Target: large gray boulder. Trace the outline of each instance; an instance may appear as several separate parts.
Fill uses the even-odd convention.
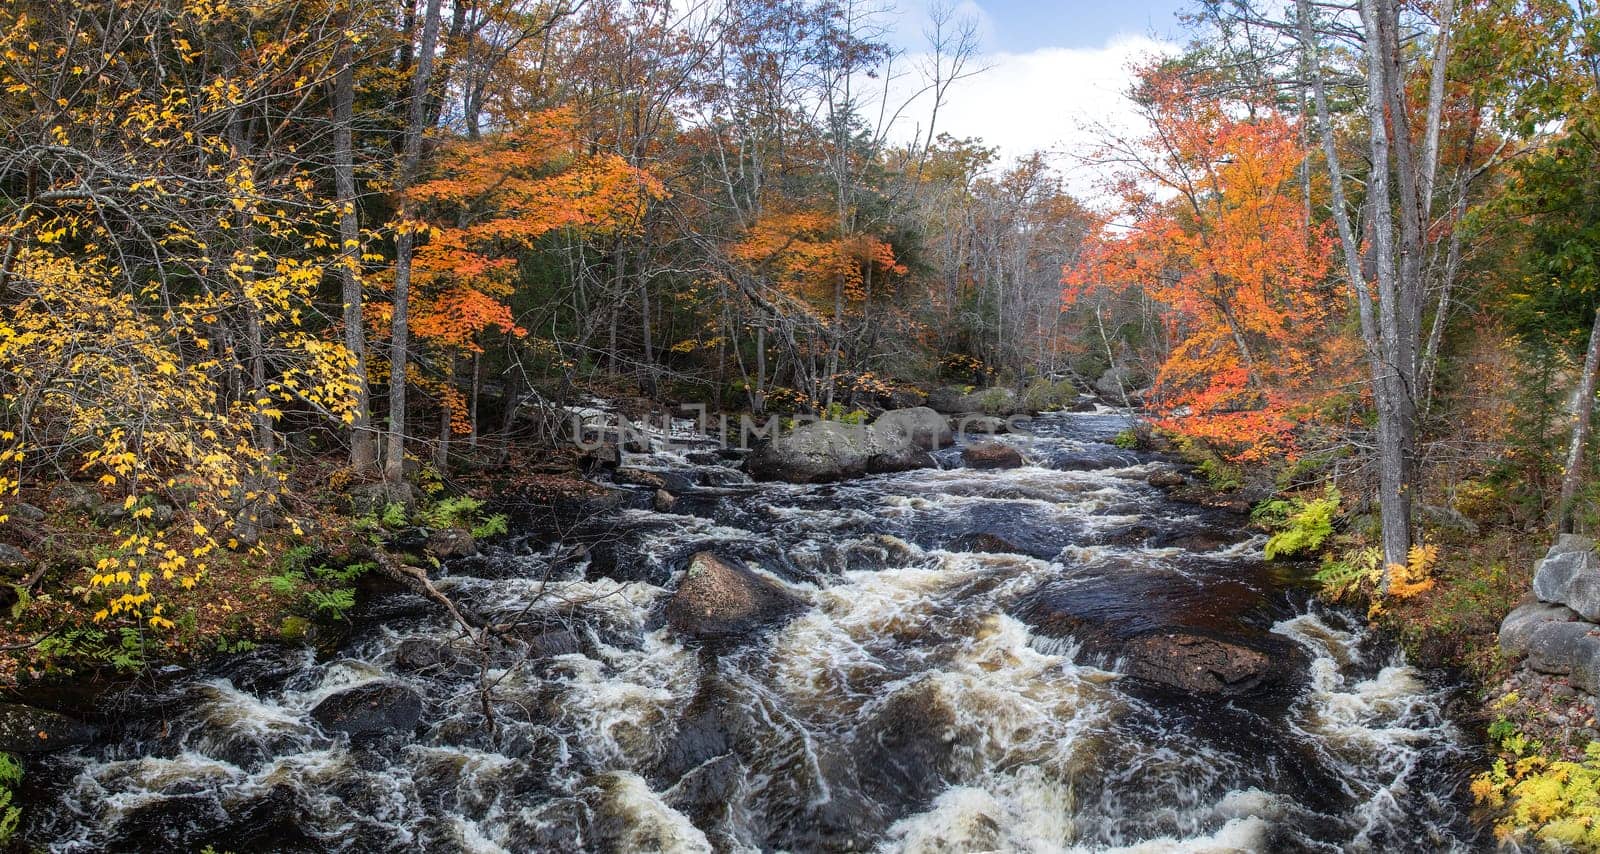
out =
[[[678,587],[665,606],[665,615],[669,624],[678,633],[700,640],[726,640],[740,638],[759,628],[782,621],[804,609],[804,601],[778,584],[742,566],[735,565],[707,552],[694,554]]]
[[[1577,639],[1573,646],[1571,654],[1569,680],[1573,687],[1577,688],[1593,696],[1600,696],[1600,636],[1586,635]]]
[[[926,406],[885,412],[870,425],[820,421],[802,425],[782,434],[756,451],[748,461],[748,473],[757,479],[810,483],[829,482],[874,473],[929,467],[934,463],[930,457],[912,452],[948,446],[954,440],[945,418]]]
[[[1586,537],[1564,534],[1536,566],[1533,588],[1536,596],[1542,601],[1567,605],[1587,620],[1600,620],[1600,555],[1596,555],[1594,541]]]
[[[865,473],[868,460],[873,456],[893,449],[876,447],[881,440],[869,426],[829,421],[819,421],[795,428],[756,450],[749,460],[748,471],[755,479],[782,480],[799,483],[819,483],[859,476]]]
[[[1529,636],[1527,665],[1538,672],[1556,675],[1567,675],[1571,670],[1575,652],[1581,640],[1597,628],[1593,624],[1582,622],[1547,622],[1534,629]]]
[[[1563,623],[1578,620],[1577,613],[1563,605],[1540,602],[1526,602],[1514,609],[1503,620],[1499,630],[1499,645],[1503,655],[1509,658],[1519,657],[1527,654],[1529,642],[1535,629],[1552,622]]]
[[[899,435],[905,437],[912,447],[922,450],[933,450],[951,445],[954,439],[950,425],[945,417],[931,408],[923,406],[886,411],[873,422],[873,427],[887,435]]]
[[[1095,390],[1102,398],[1115,403],[1122,403],[1125,395],[1131,395],[1143,384],[1143,378],[1133,369],[1124,365],[1110,367],[1098,377],[1093,385]]]

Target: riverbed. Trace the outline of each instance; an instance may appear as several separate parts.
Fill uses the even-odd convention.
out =
[[[358,628],[330,649],[268,647],[125,694],[97,743],[52,757],[32,772],[24,836],[53,850],[384,851],[859,851],[926,852],[1475,850],[1484,844],[1468,821],[1464,783],[1476,748],[1444,712],[1455,685],[1415,666],[1353,616],[1312,602],[1303,567],[1266,563],[1261,539],[1238,514],[1179,501],[1146,480],[1171,462],[1110,444],[1129,417],[1107,410],[1035,417],[1030,432],[999,437],[1025,456],[1019,469],[966,469],[956,447],[937,452],[941,467],[822,485],[753,483],[714,448],[662,448],[624,461],[666,478],[677,503],[655,510],[650,489],[626,489],[619,504],[563,520],[524,514],[512,535],[441,569],[436,585],[480,620],[517,625],[512,642],[480,655],[430,603],[400,592],[373,598],[356,617]],[[746,637],[710,644],[687,641],[661,614],[692,554],[704,551],[741,564],[802,600],[798,613]],[[1127,650],[1174,632],[1266,652],[1269,676],[1195,692],[1153,677]],[[381,682],[422,698],[416,727],[360,740],[326,731],[309,713],[330,695]]]

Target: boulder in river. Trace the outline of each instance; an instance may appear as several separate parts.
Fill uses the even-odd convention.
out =
[[[1541,601],[1567,605],[1588,621],[1600,620],[1600,555],[1596,554],[1594,541],[1587,537],[1567,534],[1561,536],[1535,568],[1534,592]]]
[[[0,703],[0,752],[27,754],[43,753],[81,745],[93,739],[96,731],[93,727],[56,712],[20,704]]]
[[[1182,474],[1172,467],[1162,467],[1148,474],[1147,481],[1150,485],[1160,488],[1170,488],[1183,486],[1186,482]]]
[[[468,556],[477,554],[478,550],[475,538],[470,531],[459,528],[444,528],[429,530],[424,547],[429,554],[440,559],[445,559]]]
[[[1570,622],[1579,618],[1575,611],[1563,605],[1539,602],[1524,602],[1512,611],[1502,621],[1499,631],[1499,644],[1502,654],[1508,657],[1519,657],[1527,653],[1530,639],[1534,630],[1549,622]]]
[[[892,473],[937,467],[937,462],[927,451],[916,448],[907,448],[876,455],[868,460],[866,471],[870,474],[881,474]]]
[[[416,690],[400,682],[391,680],[374,680],[340,691],[322,699],[309,714],[325,731],[346,733],[353,741],[372,740],[391,733],[409,735],[420,722],[423,709],[423,698]]]
[[[874,447],[870,427],[830,421],[820,421],[798,427],[757,449],[749,460],[748,471],[754,478],[766,480],[782,480],[799,483],[827,482],[863,475],[871,456],[883,452]]]
[[[962,460],[968,468],[981,469],[999,469],[1020,467],[1023,463],[1022,455],[1016,448],[1000,442],[987,441],[969,445],[962,449]]]
[[[905,437],[913,448],[924,450],[934,450],[954,444],[954,437],[949,423],[944,416],[929,407],[919,406],[910,408],[885,411],[872,422],[875,429],[886,434],[897,434]]]
[[[804,601],[772,581],[746,568],[701,551],[692,557],[678,587],[666,604],[665,615],[670,625],[679,633],[700,640],[727,640],[741,637],[760,627],[785,620],[803,608]]]
[[[1254,642],[1212,635],[1193,630],[1178,629],[1152,632],[1130,639],[1121,649],[1129,676],[1195,694],[1214,697],[1227,697],[1254,693],[1289,682],[1298,675],[1304,657],[1293,655],[1299,649],[1292,644]]]
[[[666,483],[662,476],[655,472],[643,469],[630,467],[619,467],[612,474],[613,483],[640,486],[652,489],[666,489]]]

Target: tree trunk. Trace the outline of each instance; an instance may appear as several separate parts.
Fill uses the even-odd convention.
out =
[[[1411,542],[1412,478],[1412,444],[1414,440],[1414,403],[1411,380],[1415,377],[1415,326],[1409,293],[1416,282],[1407,279],[1416,210],[1415,189],[1405,177],[1410,171],[1408,165],[1400,164],[1402,237],[1407,249],[1397,265],[1394,222],[1391,206],[1390,173],[1394,159],[1408,160],[1409,145],[1393,159],[1387,109],[1397,101],[1390,88],[1398,85],[1391,68],[1395,8],[1390,0],[1362,0],[1361,8],[1366,38],[1368,88],[1367,99],[1370,156],[1373,166],[1368,183],[1373,238],[1370,258],[1378,281],[1378,336],[1382,358],[1374,366],[1374,398],[1378,413],[1379,499],[1385,569],[1381,588],[1387,590],[1389,567],[1406,565]],[[1403,119],[1393,125],[1396,138],[1405,138]]]
[[[353,131],[354,74],[350,40],[342,37],[335,62],[338,67],[335,83],[334,172],[337,197],[340,205],[340,252],[339,269],[343,307],[344,341],[353,358],[356,402],[351,437],[350,465],[358,476],[371,476],[377,469],[378,441],[372,426],[361,279],[359,275],[361,256],[356,184],[354,178]]]
[[[1558,533],[1573,533],[1576,514],[1576,499],[1582,480],[1585,451],[1589,436],[1596,390],[1597,373],[1600,373],[1600,309],[1597,309],[1588,344],[1582,376],[1572,405],[1573,427],[1561,486],[1557,522]]]
[[[396,188],[401,197],[398,218],[400,225],[396,243],[396,261],[390,354],[389,427],[384,464],[384,479],[387,484],[398,485],[403,479],[406,418],[406,373],[409,341],[408,306],[412,256],[414,248],[414,231],[410,222],[411,207],[404,194],[418,172],[426,113],[426,99],[432,74],[434,54],[439,29],[441,0],[427,0],[422,34],[416,57],[400,173]]]

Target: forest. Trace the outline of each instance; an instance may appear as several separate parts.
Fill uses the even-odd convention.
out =
[[[933,4],[916,48],[890,38],[898,10],[865,0],[7,0],[0,10],[0,694],[0,849],[31,850],[1132,850],[1390,850],[1402,841],[1431,850],[1600,850],[1600,553],[1600,470],[1592,419],[1600,378],[1600,10],[1586,0],[1198,0],[1178,17],[1186,40],[1129,67],[1131,123],[1099,122],[1081,150],[1012,151],[940,124],[988,59],[971,5]],[[1156,713],[1161,731],[1190,732],[1181,702],[1098,695],[1092,668],[1173,689],[1140,622],[1045,595],[1085,565],[1095,585],[1120,560],[1110,599],[1197,595],[1161,627],[1195,632],[1223,686],[1178,686],[1288,728],[1270,749],[1238,741],[1256,725],[1231,719],[1180,793],[1142,794],[1211,811],[1160,818],[1115,774],[1161,754],[1058,757],[1079,734],[1049,728],[1114,704],[1117,724]],[[723,431],[686,454],[591,416],[648,418],[687,407],[768,425],[769,444],[748,452]],[[1423,733],[1405,743],[1316,742],[1299,714],[1343,690],[1372,705],[1348,726]],[[353,750],[369,734],[327,706],[348,685],[385,713],[377,772]],[[350,794],[360,821],[341,824],[316,805],[352,767],[400,786]],[[942,748],[909,741],[896,716],[947,728]],[[1230,812],[1242,791],[1284,798],[1279,814]],[[455,754],[442,806],[423,752]],[[962,656],[1006,638],[1015,645],[962,671]],[[1267,658],[1302,659],[1306,675],[1263,674]],[[739,630],[703,625],[731,596]],[[273,709],[243,749],[237,721]],[[1372,698],[1406,679],[1404,710]],[[1271,753],[1310,738],[1318,760]],[[828,795],[774,788],[795,773]],[[995,710],[1027,700],[1029,728]],[[351,766],[284,765],[314,754]],[[1230,613],[1226,631],[1194,614]]]

